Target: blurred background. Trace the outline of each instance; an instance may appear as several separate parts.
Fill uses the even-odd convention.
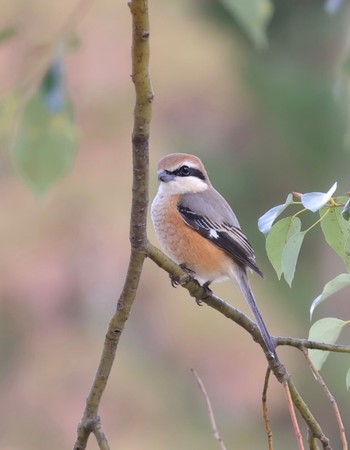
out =
[[[0,133],[0,245],[0,448],[6,450],[71,449],[100,355],[106,328],[123,285],[130,249],[128,240],[131,180],[131,137],[134,91],[130,76],[131,17],[126,1],[81,2],[77,11],[70,1],[1,0],[0,39]],[[292,289],[277,278],[265,254],[265,238],[257,229],[257,219],[269,208],[284,201],[289,192],[326,191],[337,180],[339,195],[350,190],[349,172],[350,150],[347,86],[350,18],[347,2],[275,0],[267,25],[267,45],[258,37],[255,44],[222,0],[150,1],[151,30],[151,76],[155,94],[150,156],[151,168],[150,198],[157,190],[156,165],[159,158],[169,152],[191,152],[203,159],[215,187],[229,200],[253,246],[266,278],[250,277],[261,309],[271,334],[304,337],[309,334],[309,306],[327,281],[344,270],[336,254],[326,246],[318,228],[305,240]],[[205,403],[190,369],[195,367],[207,389],[226,447],[243,450],[267,448],[260,401],[266,367],[261,351],[241,329],[206,306],[198,307],[185,290],[171,288],[167,274],[159,270],[151,261],[146,261],[140,288],[117,353],[117,358],[99,411],[112,448],[165,450],[218,448],[211,431]],[[66,80],[78,133],[79,148],[69,171],[40,195],[29,185],[18,157],[23,144],[10,145],[18,130],[17,111],[38,81],[59,40],[70,35],[64,59]],[[279,351],[301,391],[336,448],[340,448],[337,428],[330,406],[297,350],[284,348]],[[296,443],[282,389],[273,379],[267,396],[276,448],[295,449]],[[332,354],[322,371],[348,425],[350,403],[344,380],[350,358]],[[317,309],[315,319],[328,316],[349,319],[347,290]],[[214,286],[214,292],[248,313],[243,297],[230,282]],[[87,448],[98,449],[92,437]],[[149,238],[157,243],[150,223]]]

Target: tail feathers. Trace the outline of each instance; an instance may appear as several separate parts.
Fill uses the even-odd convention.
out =
[[[274,358],[278,361],[278,358],[276,352],[275,345],[271,336],[267,329],[259,310],[254,296],[248,282],[247,276],[243,271],[239,274],[235,273],[235,277],[241,290],[244,295],[253,314],[255,318],[257,324],[267,348]]]

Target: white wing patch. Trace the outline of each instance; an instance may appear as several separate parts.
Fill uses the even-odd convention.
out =
[[[241,229],[225,221],[220,223],[213,220],[208,217],[197,214],[189,208],[180,204],[178,209],[185,223],[195,229],[200,234],[214,243],[230,255],[233,259],[238,261],[246,268],[250,268],[262,276],[262,274],[255,261],[255,255],[253,249],[246,238]]]
[[[219,236],[216,230],[212,229],[210,229],[209,234],[211,238],[218,239],[219,237]]]

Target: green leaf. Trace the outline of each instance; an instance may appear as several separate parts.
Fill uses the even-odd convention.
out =
[[[282,267],[282,258],[284,249],[289,237],[299,231],[300,231],[301,223],[299,219],[291,217],[287,217],[279,221],[273,225],[266,239],[266,251],[269,259],[271,263],[274,268],[279,279],[280,279],[283,272]]]
[[[350,198],[346,203],[341,213],[343,218],[347,221],[349,221],[350,217]]]
[[[316,192],[306,193],[301,196],[301,201],[304,207],[309,210],[313,212],[315,212],[322,208],[329,201],[336,190],[337,188],[337,182],[335,182],[332,187],[331,187],[327,193]]]
[[[349,76],[350,74],[350,55],[348,54],[344,60],[342,64],[342,70],[346,76]]]
[[[64,175],[70,168],[75,158],[77,143],[77,132],[72,119],[71,108],[64,89],[62,74],[59,70],[55,61],[45,76],[40,88],[25,105],[18,133],[15,140],[14,155],[15,163],[25,179],[35,192],[43,193],[58,179]],[[49,76],[51,84],[47,84]]]
[[[267,27],[272,17],[273,11],[273,3],[269,0],[221,0],[221,2],[237,21],[238,21],[242,28],[254,44],[259,49],[263,49],[267,47],[268,43],[266,32]]]
[[[266,239],[266,249],[268,257],[276,272],[279,279],[280,279],[282,274],[290,287],[294,277],[297,261],[302,243],[306,232],[301,232],[301,220],[297,217],[288,217],[281,220],[272,227]]]
[[[323,318],[312,325],[309,332],[308,340],[326,343],[330,344],[334,344],[337,340],[344,326],[350,322],[348,322],[334,318]],[[329,351],[315,350],[311,349],[313,350],[309,350],[309,354],[310,358],[315,366],[317,370],[320,370],[329,355]]]
[[[348,369],[346,376],[346,387],[348,391],[350,387],[350,369]]]
[[[12,38],[17,34],[17,30],[13,27],[6,27],[8,28],[1,29],[0,32],[0,44],[2,44],[6,42]]]
[[[321,294],[313,300],[310,309],[310,321],[314,311],[316,307],[326,299],[338,291],[349,285],[350,285],[350,274],[340,274],[330,281],[325,285]]]
[[[350,235],[349,235],[345,242],[344,251],[344,260],[347,271],[350,272]]]
[[[294,277],[296,266],[297,261],[302,243],[306,232],[300,232],[301,223],[299,218],[294,218],[296,225],[295,230],[297,231],[289,234],[288,239],[284,248],[282,256],[282,270],[285,279],[287,283],[288,283],[290,287]]]
[[[289,194],[286,199],[285,203],[280,205],[278,205],[272,208],[259,218],[258,223],[258,227],[260,231],[264,234],[268,234],[271,228],[273,223],[278,216],[292,203],[293,199],[293,195]]]
[[[10,147],[12,142],[16,123],[16,119],[20,106],[20,99],[21,97],[18,91],[12,89],[6,96],[1,99],[0,106],[0,152],[4,150],[8,150]]]
[[[330,211],[323,218],[321,222],[321,228],[325,237],[326,241],[330,247],[334,249],[345,262],[345,247],[346,241],[350,234],[350,222],[346,221],[343,217],[341,208],[337,206],[332,207],[325,207],[320,210],[320,215],[321,217],[325,214],[328,209]],[[346,197],[338,197],[336,200],[338,204],[340,202],[345,203],[347,199]]]

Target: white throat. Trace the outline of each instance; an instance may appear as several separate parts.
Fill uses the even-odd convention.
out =
[[[171,181],[167,182],[160,182],[158,193],[160,195],[180,195],[188,193],[195,193],[202,192],[208,189],[209,185],[204,181],[196,177],[191,176],[189,177],[178,177]]]

